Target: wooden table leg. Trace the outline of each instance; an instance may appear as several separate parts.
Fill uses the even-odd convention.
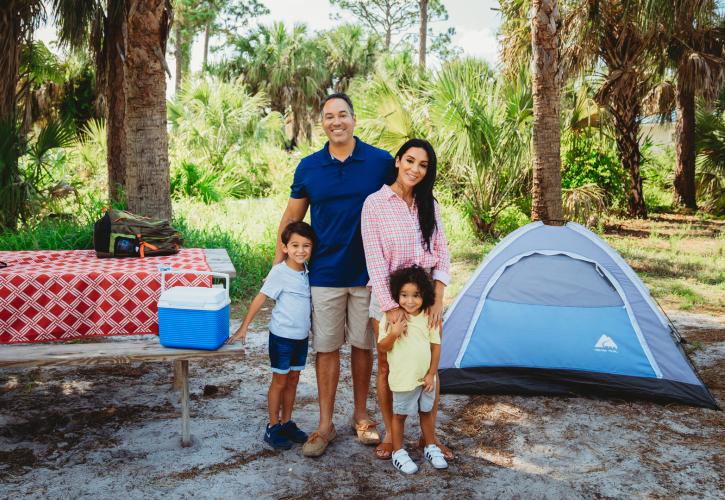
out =
[[[181,389],[182,385],[181,378],[181,365],[182,361],[176,360],[174,363],[173,372],[172,385],[172,389],[177,391]]]
[[[187,360],[176,361],[180,364],[179,374],[181,389],[182,430],[182,447],[187,447],[191,446],[190,423],[189,398],[189,392],[188,373],[189,361]]]

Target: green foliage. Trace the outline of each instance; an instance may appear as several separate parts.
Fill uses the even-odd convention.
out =
[[[577,188],[589,185],[596,185],[604,191],[608,205],[619,205],[624,201],[627,176],[619,160],[608,152],[599,150],[590,140],[585,139],[576,143],[574,147],[568,150],[564,156],[562,178],[562,189],[568,189]]]
[[[185,84],[176,99],[168,105],[171,126],[170,143],[171,183],[172,195],[176,197],[185,196],[196,197],[208,203],[227,197],[237,198],[263,196],[269,191],[269,166],[263,153],[271,146],[281,147],[284,141],[282,116],[275,112],[264,114],[269,102],[264,94],[250,95],[240,80],[230,83],[212,79],[190,81]]]
[[[74,139],[74,133],[67,123],[52,121],[38,131],[37,135],[31,141],[23,140],[18,126],[14,120],[6,120],[0,124],[0,189],[0,228],[15,230],[18,222],[28,223],[31,218],[42,214],[43,208],[53,196],[54,180],[51,170],[54,165],[65,153],[60,149],[70,146]]]
[[[79,183],[90,191],[107,198],[107,135],[105,121],[101,119],[94,119],[87,122],[81,130],[75,143],[69,153],[75,166],[73,170]]]
[[[221,72],[233,78],[241,75],[253,93],[263,93],[269,97],[269,103],[272,109],[281,113],[291,112],[293,123],[289,146],[296,146],[299,134],[304,130],[308,139],[311,135],[311,120],[317,115],[320,100],[324,97],[330,81],[330,77],[322,47],[308,35],[306,25],[296,24],[289,32],[283,23],[277,22],[270,26],[260,26],[246,36],[234,39],[232,47],[235,53],[232,60],[222,65]]]
[[[71,125],[75,129],[81,129],[86,122],[96,116],[95,100],[97,95],[95,85],[95,71],[92,60],[83,54],[73,52],[61,58],[49,50],[42,42],[37,41],[24,47],[21,56],[20,73],[21,77],[19,98],[23,109],[24,130],[29,130],[32,124],[55,120]]]
[[[523,71],[516,80],[497,79],[485,63],[474,59],[466,59],[448,64],[441,70],[432,86],[430,114],[431,123],[435,124],[435,140],[440,158],[447,160],[450,176],[463,188],[460,193],[465,201],[466,210],[481,235],[492,235],[499,214],[527,192],[530,164],[532,105],[531,88]]]
[[[725,85],[720,98],[711,111],[705,110],[701,105],[696,114],[697,181],[698,195],[701,199],[700,204],[704,208],[718,215],[725,214]]]
[[[386,57],[378,63],[374,77],[367,81],[357,80],[351,88],[351,96],[355,102],[357,121],[356,132],[365,140],[393,153],[407,140],[414,137],[431,139],[432,132],[428,112],[429,102],[423,97],[425,83],[417,79],[418,72],[413,64],[409,51],[394,56]]]
[[[75,220],[51,219],[42,221],[38,224],[18,232],[0,232],[0,251],[41,250],[60,250],[89,249],[93,248],[93,227],[91,223],[81,223]]]
[[[531,222],[530,216],[525,213],[519,208],[516,206],[509,206],[502,210],[496,221],[495,229],[495,233],[501,237],[502,237],[519,228]]]
[[[433,79],[415,77],[418,71],[404,71],[397,73],[394,65],[388,63],[395,59],[384,59],[377,67],[374,78],[366,82],[357,82],[352,88],[358,111],[358,131],[364,139],[394,153],[407,138],[419,137],[431,140],[438,154],[440,179],[463,204],[464,209],[482,236],[493,234],[498,214],[528,193],[532,110],[532,97],[526,74],[522,72],[514,81],[497,79],[493,71],[481,60],[467,59],[447,64]]]
[[[91,59],[78,56],[65,59],[64,64],[65,76],[63,80],[61,96],[58,105],[58,113],[62,121],[73,121],[77,130],[81,130],[90,120],[97,119],[98,115],[95,104],[97,96],[95,69]]]
[[[359,75],[367,75],[372,71],[377,54],[380,49],[380,40],[376,35],[369,36],[362,27],[347,24],[319,34],[317,42],[324,51],[326,63],[329,73],[329,85],[337,92],[346,92],[353,78]]]
[[[675,152],[671,146],[661,151],[655,150],[649,141],[646,141],[641,150],[643,158],[641,172],[643,179],[643,190],[648,212],[659,213],[670,211],[674,203],[673,190],[674,165]]]
[[[562,189],[563,204],[563,208],[565,219],[579,222],[586,225],[593,226],[598,222],[598,217],[604,213],[606,209],[606,195],[603,189],[596,184],[592,183],[569,188]]]

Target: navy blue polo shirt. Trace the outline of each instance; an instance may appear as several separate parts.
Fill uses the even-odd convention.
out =
[[[369,281],[361,235],[361,213],[363,204],[367,196],[379,190],[384,183],[391,183],[395,177],[393,157],[388,152],[367,144],[355,136],[356,144],[351,156],[342,162],[332,157],[329,151],[329,142],[319,151],[302,159],[295,172],[290,197],[297,199],[308,198],[311,211],[311,224],[316,237],[309,269],[310,286],[339,287],[365,286]]]

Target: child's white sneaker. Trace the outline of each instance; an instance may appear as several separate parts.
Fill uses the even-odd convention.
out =
[[[448,464],[445,459],[439,447],[434,444],[429,444],[424,449],[424,455],[426,459],[430,462],[435,469],[444,469],[448,467]]]
[[[395,451],[392,455],[392,462],[395,468],[402,472],[406,474],[413,474],[418,471],[418,467],[409,456],[406,450],[401,448],[400,450]]]

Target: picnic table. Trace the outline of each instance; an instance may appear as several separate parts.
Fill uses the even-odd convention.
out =
[[[156,335],[141,335],[130,337],[99,338],[99,341],[88,343],[61,343],[6,345],[0,346],[0,369],[40,367],[52,367],[76,365],[100,365],[145,362],[174,361],[174,387],[180,389],[181,420],[182,425],[181,444],[185,447],[191,445],[188,374],[190,361],[206,359],[231,359],[244,357],[245,353],[244,348],[240,344],[226,345],[215,351],[167,348],[160,345]],[[232,277],[237,275],[225,249],[208,249],[203,251],[211,271],[227,273]]]

